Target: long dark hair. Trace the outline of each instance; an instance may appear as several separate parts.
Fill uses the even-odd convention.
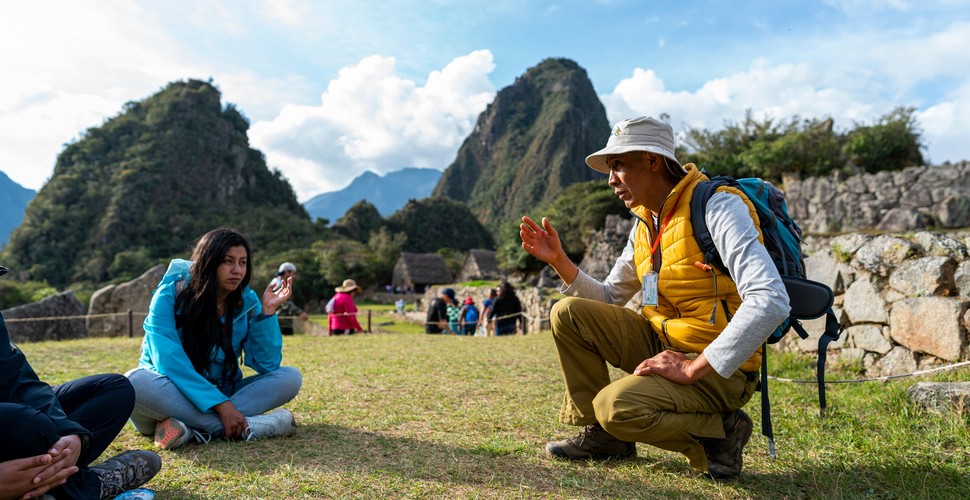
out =
[[[216,346],[221,346],[225,352],[226,360],[230,367],[228,374],[224,368],[223,379],[233,380],[239,368],[231,345],[233,311],[242,308],[242,291],[250,282],[252,271],[249,242],[240,232],[229,228],[220,228],[208,232],[199,239],[192,254],[191,278],[186,287],[178,293],[175,301],[176,327],[182,329],[182,345],[195,370],[205,376]],[[239,285],[226,299],[226,326],[221,325],[217,309],[217,296],[219,289],[217,271],[229,249],[237,246],[244,246],[247,257],[245,275]],[[228,342],[223,341],[228,336]]]

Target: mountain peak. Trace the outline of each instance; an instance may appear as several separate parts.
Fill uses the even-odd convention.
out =
[[[312,219],[322,218],[327,219],[332,223],[338,220],[353,206],[361,200],[366,200],[375,206],[382,215],[386,217],[404,206],[409,199],[419,199],[429,196],[441,175],[441,171],[430,168],[407,167],[381,176],[368,170],[352,180],[346,188],[336,191],[319,194],[303,204]]]
[[[479,117],[474,130],[461,147],[454,162],[446,169],[433,193],[466,202],[479,219],[494,232],[500,224],[517,218],[551,201],[568,185],[602,177],[585,165],[585,155],[602,147],[608,136],[609,128],[604,107],[597,96],[585,70],[572,60],[560,58],[549,58],[530,68],[511,85],[499,91],[495,99]]]

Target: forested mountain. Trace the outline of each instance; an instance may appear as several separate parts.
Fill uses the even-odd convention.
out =
[[[232,104],[222,107],[220,91],[210,83],[191,80],[172,83],[144,101],[127,103],[119,115],[87,131],[59,155],[53,174],[27,209],[23,224],[12,234],[4,253],[9,267],[16,267],[26,279],[44,280],[58,288],[75,281],[98,282],[140,274],[160,259],[187,255],[194,240],[207,231],[220,226],[234,226],[247,233],[254,247],[271,251],[310,243],[315,229],[288,182],[277,172],[268,170],[262,153],[249,147],[247,135],[248,122]]]
[[[494,240],[488,231],[470,211],[465,204],[441,197],[432,197],[419,200],[412,200],[385,220],[385,227],[392,233],[402,233],[408,236],[402,249],[412,252],[432,252],[445,248],[461,251],[467,251],[474,248],[489,249],[495,248]]]
[[[604,147],[610,128],[605,111],[584,69],[569,59],[546,59],[499,92],[492,104],[479,116],[475,129],[462,145],[455,160],[444,172],[433,193],[466,203],[472,211],[495,236],[500,224],[516,218],[537,206],[548,204],[570,184],[604,177],[585,165],[585,155]]]
[[[24,213],[29,202],[36,194],[34,190],[25,188],[12,180],[4,173],[0,171],[0,248],[3,248],[11,231],[19,225],[23,219]]]
[[[430,195],[442,174],[438,169],[409,167],[381,176],[369,171],[357,177],[345,188],[337,191],[320,194],[305,202],[304,206],[312,219],[323,218],[333,223],[345,214],[349,209],[360,201],[365,200],[374,206],[385,217],[403,207],[409,199],[420,199]]]

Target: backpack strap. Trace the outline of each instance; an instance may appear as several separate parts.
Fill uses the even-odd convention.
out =
[[[770,458],[776,458],[775,446],[773,436],[773,429],[771,420],[770,405],[768,390],[767,359],[768,348],[767,342],[763,344],[761,371],[761,376],[758,388],[761,393],[762,421],[762,435],[766,437],[768,441],[769,451]]]
[[[827,355],[827,348],[830,343],[839,339],[844,327],[837,319],[833,310],[829,308],[825,315],[826,317],[826,325],[825,330],[819,339],[818,348],[817,377],[817,381],[819,396],[820,416],[824,416],[827,408],[825,393],[824,374]]]
[[[707,206],[709,200],[717,188],[727,184],[720,177],[715,181],[701,181],[695,185],[690,204],[690,216],[695,238],[705,258],[706,263],[715,267],[725,275],[730,276],[716,248],[705,218]]]

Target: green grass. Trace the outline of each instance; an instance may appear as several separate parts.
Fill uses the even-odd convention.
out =
[[[739,480],[721,485],[693,476],[683,457],[640,444],[637,460],[569,463],[547,458],[542,449],[547,441],[574,435],[577,429],[557,423],[562,384],[553,342],[548,332],[521,337],[463,337],[401,333],[383,333],[333,337],[298,335],[285,338],[284,362],[304,371],[304,389],[289,405],[300,426],[293,437],[254,442],[218,442],[162,452],[164,469],[148,486],[156,490],[159,499],[260,498],[402,498],[716,498],[779,497],[970,498],[970,415],[923,413],[908,401],[904,391],[917,380],[970,381],[970,369],[884,383],[829,385],[829,416],[818,419],[815,385],[772,382],[771,391],[778,459],[770,459],[760,430],[760,405],[757,394],[748,407],[757,429],[745,452],[745,471]],[[94,372],[123,372],[135,366],[141,339],[104,338],[21,345],[40,377],[54,384]],[[811,359],[775,355],[770,359],[778,376],[797,379],[811,378]],[[153,448],[149,438],[139,436],[129,425],[105,454],[132,448]],[[832,365],[829,379],[856,378],[855,367]]]

